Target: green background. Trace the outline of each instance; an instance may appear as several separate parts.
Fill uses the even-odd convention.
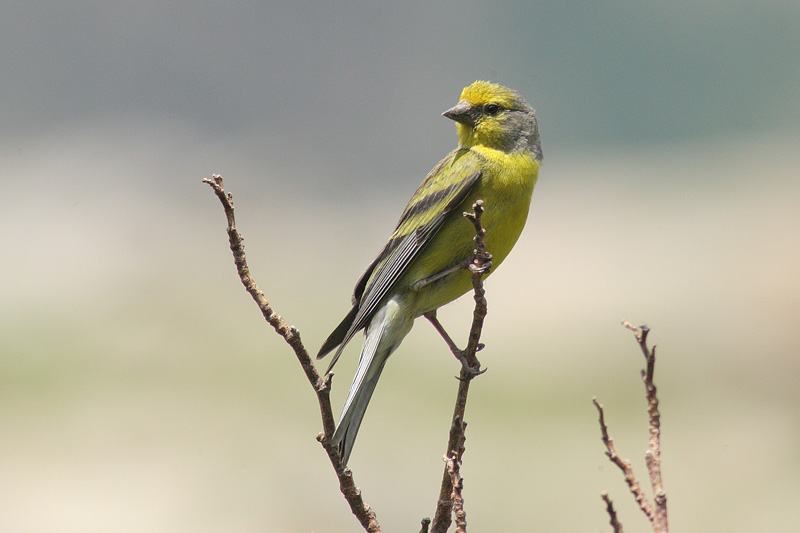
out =
[[[202,179],[218,171],[235,198],[253,275],[274,305],[314,351],[347,310],[352,284],[384,242],[421,177],[457,142],[453,123],[439,116],[474,79],[489,79],[518,89],[538,111],[545,156],[529,222],[514,252],[487,284],[489,308],[481,360],[489,370],[472,385],[463,476],[470,531],[610,531],[599,492],[609,490],[627,530],[648,530],[619,474],[604,456],[591,397],[603,402],[616,444],[645,480],[646,418],[638,347],[619,321],[648,322],[659,351],[657,382],[662,403],[664,481],[675,531],[785,531],[797,525],[800,466],[800,358],[800,153],[800,3],[776,0],[764,2],[415,2],[396,4],[126,2],[4,3],[0,20],[0,122],[3,202],[0,217],[0,525],[3,531],[356,531],[326,457],[314,439],[321,426],[314,397],[292,354],[265,324],[235,275],[220,205]],[[429,326],[420,322],[393,357],[376,392],[350,460],[358,483],[387,531],[416,531],[421,517],[434,513],[458,366]],[[439,313],[451,333],[464,340],[471,310],[467,297]],[[357,341],[344,355],[333,381],[337,415],[357,360]]]

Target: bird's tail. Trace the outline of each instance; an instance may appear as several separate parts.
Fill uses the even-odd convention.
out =
[[[391,354],[410,330],[413,323],[414,316],[407,316],[400,310],[405,307],[390,299],[383,307],[378,310],[366,329],[365,339],[357,369],[338,424],[331,443],[338,446],[343,463],[347,465],[355,439],[370,400],[385,364]]]

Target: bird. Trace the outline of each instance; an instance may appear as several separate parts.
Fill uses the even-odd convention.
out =
[[[516,91],[495,83],[479,80],[464,88],[457,104],[441,114],[456,123],[459,144],[432,169],[411,197],[386,245],[357,281],[352,298],[352,308],[319,349],[318,360],[336,349],[327,372],[331,371],[347,344],[363,329],[365,336],[357,368],[331,442],[338,449],[343,466],[347,465],[365,412],[387,360],[411,329],[416,318],[433,312],[472,289],[471,275],[464,265],[473,257],[475,229],[463,216],[479,198],[484,202],[483,224],[486,249],[491,255],[491,272],[501,264],[518,239],[526,222],[543,155],[538,123],[534,110]]]

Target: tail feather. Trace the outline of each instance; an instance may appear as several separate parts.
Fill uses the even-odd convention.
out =
[[[343,464],[346,466],[349,460],[355,440],[368,405],[382,371],[382,366],[373,377],[365,382],[359,390],[349,409],[344,412],[332,439],[332,443],[338,447]]]
[[[401,307],[395,300],[389,300],[383,307],[379,309],[366,329],[366,335],[357,370],[343,408],[342,414],[332,439],[332,444],[337,445],[344,465],[348,462],[354,442],[370,400],[386,362],[391,354],[410,330],[413,323],[414,316],[407,316],[400,312]]]

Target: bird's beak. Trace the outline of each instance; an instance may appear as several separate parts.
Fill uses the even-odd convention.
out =
[[[475,121],[472,112],[472,107],[466,100],[461,100],[453,107],[441,114],[444,116],[459,123],[470,126],[475,126]]]

